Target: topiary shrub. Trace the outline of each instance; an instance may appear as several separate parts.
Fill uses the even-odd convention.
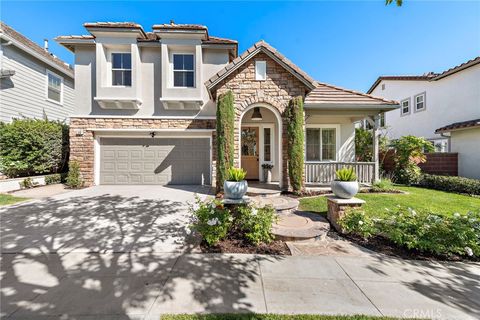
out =
[[[451,176],[443,176],[437,175],[423,174],[418,185],[425,188],[440,190],[450,192],[466,194],[473,195],[480,195],[480,180],[461,177]]]
[[[12,123],[0,123],[0,171],[9,177],[17,177],[61,171],[65,165],[68,157],[69,142],[68,137],[68,125],[55,121],[35,119],[14,119]]]
[[[234,109],[234,97],[232,92],[229,91],[220,95],[217,100],[216,125],[217,156],[216,167],[216,185],[217,193],[223,191],[223,185],[226,178],[228,169],[234,165],[234,120],[235,116]]]
[[[287,142],[288,164],[288,172],[291,186],[294,193],[301,193],[303,189],[304,156],[304,128],[303,130],[304,122],[303,98],[300,96],[291,99],[285,112],[285,116],[287,124]]]
[[[76,189],[83,187],[83,179],[81,175],[79,162],[75,161],[71,161],[69,164],[69,169],[68,174],[66,180],[66,185],[71,188]]]

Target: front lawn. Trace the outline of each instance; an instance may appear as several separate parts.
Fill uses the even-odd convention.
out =
[[[191,315],[183,314],[177,315],[165,315],[160,318],[163,320],[392,320],[400,318],[369,316],[363,315],[343,316],[321,315],[290,315],[268,314],[195,314]]]
[[[14,204],[18,202],[22,202],[23,201],[28,200],[28,198],[18,197],[13,196],[8,194],[0,194],[0,206],[2,206]]]
[[[451,215],[456,212],[463,213],[480,209],[480,198],[434,190],[414,187],[395,187],[409,194],[386,194],[360,193],[355,197],[365,200],[366,204],[363,207],[366,213],[381,216],[396,208],[399,205],[403,207],[409,207],[416,210],[426,210],[444,215]],[[300,200],[300,206],[301,210],[316,212],[326,216],[327,210],[326,196],[318,196],[320,197],[304,198]]]

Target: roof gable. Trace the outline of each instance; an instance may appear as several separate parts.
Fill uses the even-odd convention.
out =
[[[275,61],[281,65],[311,90],[316,87],[316,81],[314,80],[303,71],[274,48],[264,41],[261,40],[248,49],[241,55],[235,59],[229,64],[223,68],[207,81],[205,83],[208,90],[214,89],[216,85],[226,78],[241,66],[243,65],[259,53],[262,52],[266,54]]]

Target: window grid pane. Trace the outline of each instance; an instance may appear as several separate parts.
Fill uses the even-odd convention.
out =
[[[131,74],[131,53],[112,53],[112,86],[131,86],[132,81]]]
[[[306,132],[307,132],[306,139],[306,160],[309,161],[320,161],[320,129],[307,129]]]
[[[264,161],[271,161],[271,148],[270,144],[271,136],[271,132],[270,128],[264,128]]]
[[[336,145],[335,144],[335,129],[322,129],[322,161],[329,160],[335,160]]]

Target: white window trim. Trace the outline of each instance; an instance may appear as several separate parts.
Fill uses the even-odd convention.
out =
[[[411,113],[411,107],[412,109],[411,103],[411,99],[410,97],[405,99],[404,99],[400,101],[400,112],[401,114],[399,115],[403,116],[407,115]],[[408,112],[403,112],[403,104],[406,100],[408,102],[408,106],[409,106]]]
[[[326,163],[337,162],[340,157],[339,152],[340,154],[340,125],[338,124],[306,124],[305,126],[304,139],[304,153],[305,163]],[[307,158],[306,154],[307,150],[307,130],[306,129],[336,129],[335,136],[336,143],[335,148],[335,160],[325,160],[327,161],[319,160],[313,160],[308,161],[306,160]],[[320,156],[322,152],[322,145],[320,140]]]
[[[196,56],[194,52],[187,52],[173,51],[169,53],[170,64],[169,81],[168,87],[170,88],[177,89],[194,89],[197,87],[196,84]],[[193,80],[194,85],[193,87],[179,86],[174,86],[174,72],[177,71],[188,71],[188,72],[192,71],[192,70],[174,70],[174,55],[192,55],[193,57]]]
[[[267,66],[266,61],[262,61],[258,60],[260,61],[255,61],[255,80],[258,81],[265,81],[267,77]],[[258,67],[260,65],[264,65],[265,71],[264,78],[260,78],[259,75],[258,71],[257,73]]]
[[[128,50],[124,51],[115,50],[110,52],[110,66],[109,70],[110,74],[110,87],[119,88],[128,88],[133,87],[133,56],[130,50],[129,52]],[[130,86],[120,85],[113,85],[113,71],[115,70],[130,70],[131,74],[131,84]],[[113,68],[113,54],[130,54],[131,58],[131,68],[129,69],[123,69]]]
[[[46,87],[45,92],[46,96],[46,100],[50,102],[54,103],[58,105],[63,105],[64,85],[64,78],[61,76],[47,69],[46,70]],[[60,78],[61,82],[60,87],[60,102],[49,98],[48,96],[49,82],[48,76],[51,75],[52,75],[58,78]]]
[[[414,112],[421,112],[426,110],[426,92],[422,92],[414,96],[414,100],[413,98],[414,104]],[[417,107],[417,103],[416,98],[420,96],[423,96],[423,108],[419,109]]]
[[[243,123],[240,129],[253,127],[254,128],[258,128],[259,132],[259,138],[258,136],[259,144],[259,180],[262,181],[262,170],[263,172],[262,164],[267,163],[274,165],[275,163],[275,155],[276,149],[274,143],[274,136],[275,132],[273,123]],[[264,129],[269,127],[271,131],[270,136],[270,155],[271,161],[264,161]],[[240,143],[240,158],[242,157],[241,150],[241,140]]]

